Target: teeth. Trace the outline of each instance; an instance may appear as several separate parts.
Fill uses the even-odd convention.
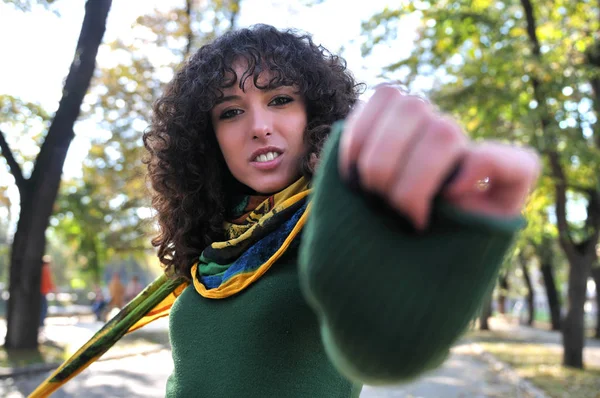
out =
[[[256,157],[254,161],[259,162],[264,162],[271,161],[278,157],[280,154],[276,152],[267,152],[269,153],[259,155]]]

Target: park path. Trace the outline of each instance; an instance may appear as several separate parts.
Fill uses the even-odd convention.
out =
[[[494,331],[504,332],[513,339],[532,343],[543,344],[558,352],[562,352],[562,334],[559,332],[519,325],[517,320],[507,320],[504,318],[495,317],[490,319],[490,328]],[[586,338],[583,354],[585,365],[600,368],[600,340]]]
[[[412,383],[392,388],[377,388],[365,386],[360,398],[395,398],[420,397],[424,398],[509,397],[535,398],[518,385],[513,383],[492,365],[481,359],[470,344],[455,347],[450,357],[440,369]],[[96,362],[89,368],[72,380],[62,389],[51,396],[55,398],[69,398],[85,396],[89,398],[112,397],[158,398],[164,396],[165,383],[172,369],[171,352],[166,349],[145,355],[136,355],[120,359]],[[31,376],[0,380],[0,396],[10,398],[25,398],[49,373],[44,373]]]
[[[368,386],[364,387],[361,398],[467,398],[502,397],[541,398],[545,396],[519,378],[512,370],[481,350],[478,344],[463,340],[453,348],[450,356],[443,366],[411,383],[394,387],[377,388]],[[145,351],[138,346],[135,355],[113,355],[116,359],[111,359],[98,361],[71,381],[62,389],[53,395],[52,398],[91,397],[163,397],[166,381],[172,369],[171,353],[167,345],[150,344]],[[69,341],[76,346],[84,342],[99,328],[100,324],[56,318],[50,321],[45,334],[49,340]],[[0,380],[0,397],[19,398],[27,396],[49,373],[45,372],[14,377],[8,377]],[[552,345],[560,345],[560,335],[550,332],[539,331],[512,324],[506,323],[492,323],[492,327],[507,330]],[[600,345],[586,349],[586,358],[600,358]],[[166,333],[167,323],[165,319],[154,324],[153,331],[162,331]],[[0,321],[0,336],[4,335],[4,324]],[[105,355],[110,358],[112,349]]]

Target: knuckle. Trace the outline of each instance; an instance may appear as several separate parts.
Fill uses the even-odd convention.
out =
[[[396,101],[403,97],[399,90],[391,86],[387,85],[382,85],[376,89],[374,93],[370,102],[379,100],[384,101]]]
[[[467,151],[463,168],[471,171],[478,170],[488,170],[491,163],[491,157],[487,155],[487,152],[481,148],[475,148]]]
[[[489,163],[494,156],[497,150],[496,144],[487,143],[479,144],[474,146],[472,150],[472,155],[473,161],[479,164],[485,164]]]
[[[377,156],[367,155],[361,157],[359,160],[358,166],[361,177],[361,182],[365,188],[380,192],[384,191],[389,179],[392,174],[392,167],[390,163]]]
[[[403,111],[409,114],[414,115],[428,113],[431,111],[431,105],[426,102],[420,98],[413,96],[405,96],[400,98],[399,106],[401,107]]]
[[[435,120],[437,121],[433,122],[432,131],[435,136],[435,139],[441,143],[447,145],[462,145],[466,144],[467,140],[465,136],[457,125],[452,121],[445,118]]]

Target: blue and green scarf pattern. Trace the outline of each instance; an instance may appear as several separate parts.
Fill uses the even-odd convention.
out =
[[[225,224],[225,230],[229,240],[212,244],[203,251],[197,264],[192,267],[193,284],[197,292],[207,298],[219,299],[228,297],[241,291],[262,276],[287,249],[298,244],[298,236],[307,216],[308,198],[308,180],[301,178],[283,191],[269,197],[248,197],[243,199],[243,210],[239,205],[235,219]]]

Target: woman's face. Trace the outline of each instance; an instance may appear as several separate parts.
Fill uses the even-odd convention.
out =
[[[290,185],[300,176],[300,163],[305,151],[304,134],[307,123],[307,117],[304,99],[290,86],[282,86],[272,89],[257,89],[251,76],[245,81],[244,90],[240,89],[238,82],[232,87],[223,90],[224,97],[211,109],[211,117],[217,140],[230,172],[240,182],[258,193],[267,194],[278,192]],[[239,79],[246,69],[246,64],[239,62],[233,67]],[[262,72],[258,80],[259,87],[265,85],[270,77],[268,72]]]

